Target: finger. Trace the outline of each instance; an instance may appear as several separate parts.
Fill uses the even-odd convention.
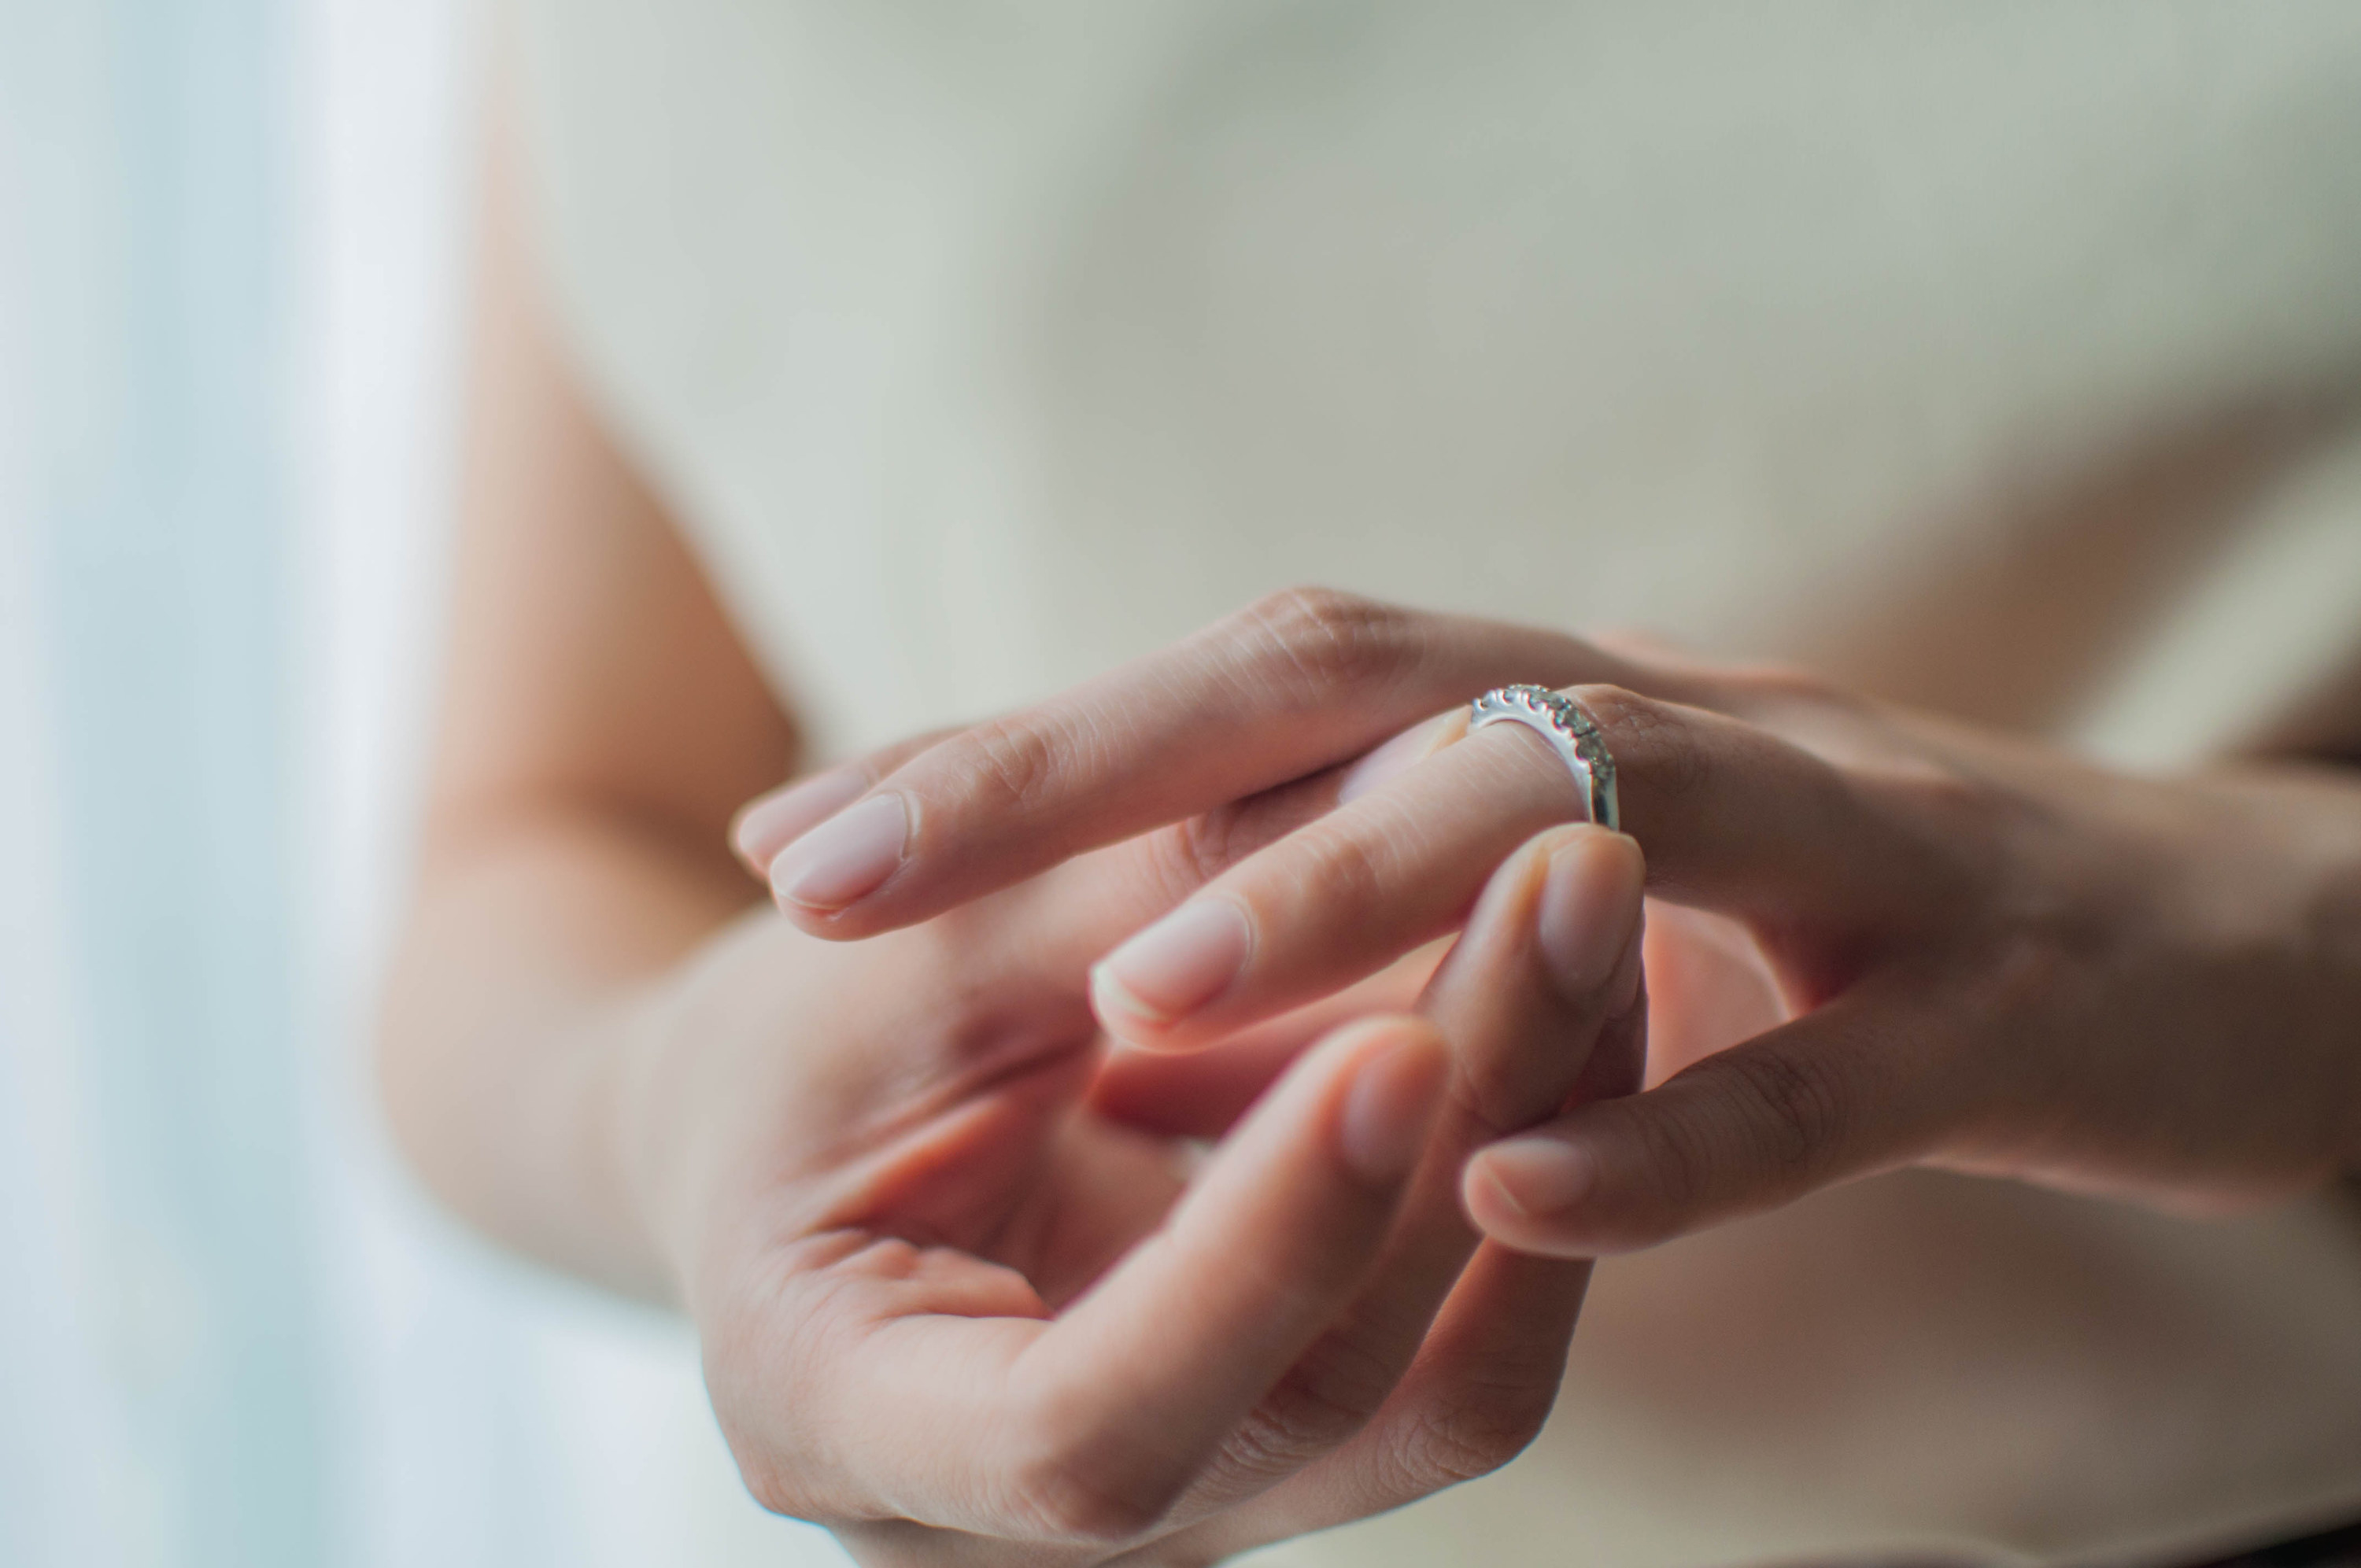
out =
[[[1137,1044],[1186,1048],[1346,983],[1455,926],[1493,866],[1532,832],[1585,813],[1575,780],[1554,751],[1522,726],[1498,725],[1467,736],[1404,774],[1244,860],[1110,955],[1093,977],[1093,1001],[1108,1031]],[[1861,943],[1892,939],[1931,904],[1926,887],[1940,868],[1901,826],[1830,765],[1739,719],[1613,688],[1581,687],[1576,693],[1598,723],[1615,759],[1627,829],[1645,845],[1655,892],[1746,916],[1824,924],[1817,949],[1850,959]],[[1849,975],[1822,977],[1830,991]]]
[[[1630,1250],[1785,1202],[1831,1183],[1900,1166],[1927,1151],[1970,1104],[1970,1091],[1937,1067],[1938,1055],[1893,1037],[1895,1010],[1866,988],[1745,1044],[1707,1058],[1643,1094],[1577,1108],[1546,1126],[1490,1146],[1470,1162],[1467,1188],[1471,1212],[1487,1234],[1521,1250],[1557,1256],[1588,1256]]]
[[[748,803],[734,817],[728,835],[732,850],[753,874],[768,883],[773,861],[791,842],[853,802],[887,773],[955,731],[947,728],[896,742],[860,759],[791,782]]]
[[[1412,613],[1333,593],[1303,589],[1274,597],[1172,647],[1016,715],[973,728],[912,759],[869,795],[788,848],[773,868],[784,903],[813,932],[853,938],[909,923],[1028,876],[1077,852],[1126,839],[1353,759],[1404,727],[1504,682],[1625,678],[1631,672],[1569,636],[1469,620]]]
[[[1108,1051],[1089,1093],[1089,1103],[1098,1113],[1142,1129],[1176,1136],[1208,1139],[1222,1137],[1312,1042],[1348,1022],[1383,1013],[1402,1013],[1412,1008],[1444,955],[1441,944],[1433,944],[1343,992],[1317,1000],[1194,1053],[1149,1052],[1116,1045]]]
[[[1478,1245],[1458,1196],[1465,1157],[1509,1127],[1533,1124],[1573,1100],[1629,1091],[1637,1085],[1644,1028],[1639,981],[1642,862],[1632,841],[1591,827],[1555,828],[1519,852],[1489,883],[1466,934],[1437,976],[1423,1005],[1454,1039],[1454,1069],[1443,1114],[1374,1280],[1348,1314],[1288,1375],[1284,1399],[1258,1410],[1250,1452],[1264,1467],[1303,1462],[1302,1470],[1248,1509],[1242,1528],[1266,1530],[1280,1513],[1299,1530],[1364,1516],[1502,1463],[1538,1426],[1555,1393],[1589,1266]]]
[[[1495,1470],[1515,1457],[1539,1432],[1554,1404],[1593,1265],[1587,1260],[1536,1259],[1487,1240],[1479,1245],[1438,1318],[1428,1343],[1378,1415],[1340,1448],[1242,1506],[1208,1517],[1170,1541],[1191,1553],[1184,1561],[1219,1562],[1255,1546],[1367,1519]]]
[[[1371,1488],[1364,1498],[1372,1508],[1389,1506],[1387,1490],[1406,1479],[1445,1485],[1507,1462],[1535,1433],[1553,1403],[1590,1274],[1588,1260],[1523,1255],[1487,1239],[1461,1275],[1410,1372],[1366,1439],[1367,1455],[1343,1455],[1380,1462],[1364,1471]],[[1579,1106],[1618,1099],[1636,1091],[1646,1051],[1648,1014],[1645,987],[1609,999],[1619,1012],[1601,1025],[1588,1061],[1568,1101]],[[1459,1171],[1463,1212],[1467,1167]]]
[[[1261,1411],[1247,1471],[1307,1462],[1334,1447],[1380,1409],[1415,1354],[1477,1240],[1458,1200],[1461,1168],[1469,1153],[1510,1131],[1540,1122],[1563,1105],[1584,1073],[1601,1024],[1636,988],[1642,864],[1632,840],[1587,826],[1543,833],[1501,867],[1421,1005],[1453,1041],[1453,1066],[1438,1125],[1372,1282],[1348,1313],[1300,1361]]]
[[[886,1032],[914,1048],[868,1065],[880,1076],[880,1091],[907,1095],[917,1084],[936,1083],[945,1094],[967,1093],[1043,1052],[1063,1052],[1096,1033],[1086,995],[1086,970],[1119,938],[1168,909],[1202,879],[1164,843],[1134,841],[1076,858],[1055,871],[910,928],[837,949],[840,958],[875,983],[848,991],[871,1015],[883,1005],[901,1025]],[[1114,1094],[1106,1109],[1123,1120],[1196,1136],[1213,1135],[1315,1036],[1352,1018],[1411,1007],[1425,973],[1395,981],[1379,976],[1303,1010],[1305,1016],[1262,1028],[1227,1065],[1262,1064],[1252,1082],[1207,1083],[1194,1106],[1178,1102],[1160,1114],[1155,1102],[1171,1084],[1139,1084],[1139,1094]],[[1322,808],[1318,788],[1280,791],[1230,816],[1224,839],[1240,854],[1276,839]],[[757,920],[752,926],[765,951],[818,939],[782,922]],[[1106,1087],[1119,1092],[1128,1080],[1119,1062]],[[881,1018],[864,1015],[863,1027],[877,1028]],[[1396,967],[1418,969],[1415,954]]]
[[[1157,1521],[1235,1426],[1363,1283],[1423,1146],[1448,1064],[1444,1042],[1427,1024],[1394,1018],[1353,1025],[1331,1037],[1295,1068],[1208,1166],[1165,1227],[1092,1289],[1011,1365],[1008,1390],[1015,1411],[989,1465],[1015,1494],[1029,1497],[1057,1532],[1093,1538],[1127,1536]]]
[[[1472,1255],[1412,1365],[1377,1419],[1334,1458],[1321,1481],[1334,1505],[1352,1509],[1348,1517],[1364,1517],[1494,1471],[1516,1457],[1539,1432],[1554,1407],[1592,1272],[1591,1261],[1528,1256],[1488,1239]]]

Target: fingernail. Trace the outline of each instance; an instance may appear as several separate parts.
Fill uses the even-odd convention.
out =
[[[1543,1136],[1508,1140],[1484,1150],[1480,1157],[1484,1172],[1508,1207],[1526,1217],[1551,1215],[1570,1209],[1588,1195],[1595,1184],[1595,1166],[1586,1155],[1561,1140]]]
[[[1620,1022],[1630,1016],[1639,1002],[1644,980],[1643,930],[1636,924],[1627,940],[1623,952],[1603,991],[1604,1017]]]
[[[899,794],[881,795],[841,812],[799,838],[777,856],[771,868],[771,885],[779,900],[818,911],[837,911],[857,901],[881,885],[901,863],[908,831],[908,813]]]
[[[858,798],[870,785],[866,773],[856,765],[824,772],[750,804],[739,816],[731,830],[731,845],[741,859],[760,874],[767,875],[771,863],[787,845]]]
[[[1536,915],[1535,942],[1552,979],[1566,1000],[1587,1003],[1611,980],[1635,938],[1641,905],[1640,878],[1632,864],[1636,858],[1626,847],[1598,834],[1586,833],[1556,850],[1550,858]]]
[[[1340,1157],[1349,1170],[1373,1185],[1389,1183],[1406,1173],[1418,1160],[1442,1099],[1444,1055],[1424,1033],[1410,1033],[1394,1044],[1377,1050],[1360,1065],[1344,1096],[1336,1124]]]
[[[1186,905],[1127,940],[1097,967],[1093,979],[1103,1014],[1109,1004],[1150,1021],[1168,1022],[1193,1011],[1228,987],[1243,969],[1251,947],[1251,935],[1243,911],[1225,899],[1209,896]]]
[[[1438,738],[1438,721],[1429,719],[1394,736],[1349,766],[1339,781],[1335,804],[1342,806],[1369,793],[1416,766],[1431,753]]]

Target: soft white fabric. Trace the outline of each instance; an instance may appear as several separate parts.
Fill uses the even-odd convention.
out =
[[[749,641],[832,751],[1005,707],[1095,673],[1291,581],[1569,627],[1640,622],[1718,649],[1802,658],[1861,685],[2065,735],[2130,762],[2167,764],[2268,724],[2361,647],[2361,444],[2342,398],[2361,360],[2361,9],[2339,5],[1627,6],[1234,0],[831,5],[800,0],[525,0],[525,81],[552,278],[588,374],[697,537]],[[1273,1560],[1702,1564],[1912,1543],[2073,1563],[2361,1508],[2361,1245],[2332,1201],[2238,1224],[2185,1224],[2015,1189],[1917,1177],[1872,1183],[1603,1270],[1558,1420],[1504,1475]]]

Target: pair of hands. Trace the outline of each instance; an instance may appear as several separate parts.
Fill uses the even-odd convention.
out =
[[[1853,700],[1798,678],[1306,592],[1279,596],[1144,662],[1015,717],[889,751],[755,804],[738,831],[789,918],[750,917],[651,1003],[631,1139],[633,1187],[702,1332],[718,1412],[752,1486],[768,1507],[829,1523],[870,1562],[1202,1561],[1394,1506],[1506,1462],[1547,1415],[1593,1255],[1644,1245],[1869,1171],[1924,1162],[2213,1209],[2303,1190],[2351,1163],[2361,1146],[2361,806],[2342,781],[2285,773],[2160,783],[2107,775],[2041,749]],[[1519,680],[1576,688],[1617,756],[1629,840],[1582,826],[1573,780],[1534,736],[1507,726],[1460,738],[1466,697]],[[1642,879],[1660,904],[1647,946],[1656,1039],[1648,1046],[1638,957]]]

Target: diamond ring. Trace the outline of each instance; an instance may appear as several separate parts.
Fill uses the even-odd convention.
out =
[[[1470,704],[1469,732],[1500,721],[1518,723],[1534,730],[1551,745],[1574,775],[1585,803],[1588,820],[1614,831],[1620,831],[1614,761],[1596,721],[1572,698],[1544,686],[1514,684],[1487,692]]]

